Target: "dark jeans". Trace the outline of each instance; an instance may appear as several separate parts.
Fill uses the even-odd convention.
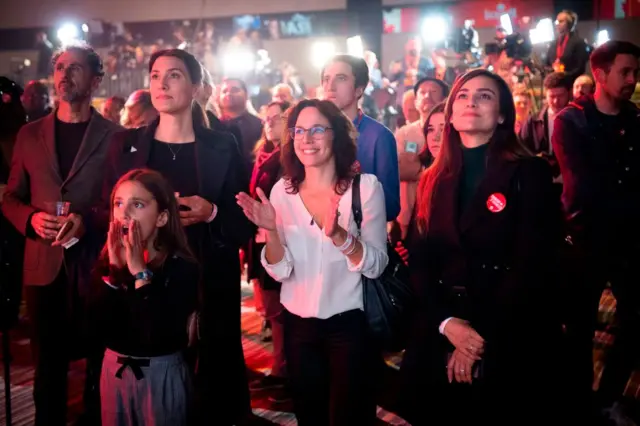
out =
[[[376,406],[374,398],[374,389],[375,381],[373,363],[375,357],[368,340],[366,319],[363,312],[359,310],[348,311],[326,319],[302,318],[284,310],[285,336],[285,351],[296,417],[300,426],[365,426],[374,424],[376,417]]]
[[[86,419],[99,418],[99,383],[101,356],[100,349],[87,346],[83,326],[83,305],[76,292],[69,283],[63,268],[53,283],[45,286],[26,286],[26,301],[32,328],[31,345],[33,360],[35,367],[34,390],[33,394],[36,411],[35,426],[66,426],[67,402],[67,375],[70,360],[87,357],[87,374],[85,384],[84,401]]]

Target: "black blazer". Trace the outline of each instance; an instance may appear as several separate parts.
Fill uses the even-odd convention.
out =
[[[412,285],[417,296],[418,306],[414,316],[412,335],[402,367],[405,376],[417,386],[421,380],[429,380],[434,376],[442,382],[446,377],[446,355],[454,349],[445,337],[439,334],[439,325],[450,316],[466,320],[485,339],[484,370],[486,376],[508,384],[520,377],[509,369],[541,365],[537,355],[550,347],[531,342],[549,341],[561,331],[548,299],[554,300],[550,293],[553,288],[553,262],[562,222],[559,200],[555,197],[550,166],[543,160],[535,157],[512,161],[489,157],[487,172],[468,206],[458,214],[458,192],[460,176],[445,176],[435,190],[429,230],[425,236],[413,235],[410,246],[411,257],[409,261]],[[488,200],[492,194],[503,194],[507,205],[499,212],[489,211]],[[513,363],[524,363],[518,367]]]
[[[202,264],[205,282],[214,280],[219,283],[227,282],[228,286],[239,285],[239,264],[237,269],[233,267],[238,261],[238,249],[254,235],[255,228],[244,215],[235,198],[236,194],[248,191],[248,178],[245,172],[244,163],[237,144],[231,134],[198,127],[196,131],[196,169],[199,185],[198,195],[218,206],[217,217],[209,224],[205,225],[208,233],[201,247],[191,247]],[[146,167],[158,122],[157,119],[152,125],[143,128],[126,130],[117,134],[112,138],[105,169],[105,177],[102,188],[101,204],[96,212],[106,230],[108,222],[109,200],[112,189],[119,178],[131,170]]]
[[[565,72],[573,84],[576,78],[585,73],[591,50],[589,46],[585,42],[576,32],[570,34],[562,56],[560,60],[565,66]],[[560,40],[556,39],[550,45],[547,54],[546,66],[552,67],[557,58],[557,44]]]

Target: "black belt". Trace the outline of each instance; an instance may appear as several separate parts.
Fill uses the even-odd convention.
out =
[[[137,380],[141,380],[144,376],[141,367],[149,367],[150,363],[150,359],[139,359],[128,357],[117,357],[117,363],[121,364],[121,366],[116,373],[116,378],[122,379],[122,375],[124,371],[127,367],[130,367],[135,376]]]

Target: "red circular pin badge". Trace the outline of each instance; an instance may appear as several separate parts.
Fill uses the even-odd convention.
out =
[[[487,200],[487,207],[490,212],[497,213],[501,212],[506,207],[507,203],[505,196],[501,193],[492,193]]]

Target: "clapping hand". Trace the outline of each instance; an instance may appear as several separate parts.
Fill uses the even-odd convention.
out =
[[[481,356],[484,350],[484,339],[464,320],[457,318],[451,318],[446,324],[444,330],[444,334],[452,344],[458,350],[464,355],[470,359],[476,361],[481,359]]]
[[[260,199],[260,201],[255,200],[247,194],[243,192],[238,194],[236,197],[238,205],[242,208],[245,215],[249,220],[259,227],[267,231],[276,231],[276,213],[274,208],[262,189],[257,188],[257,194]]]
[[[338,220],[340,216],[339,207],[339,203],[342,196],[335,194],[332,198],[328,209],[323,220],[324,232],[327,237],[332,238],[336,235],[340,228],[338,224]]]

